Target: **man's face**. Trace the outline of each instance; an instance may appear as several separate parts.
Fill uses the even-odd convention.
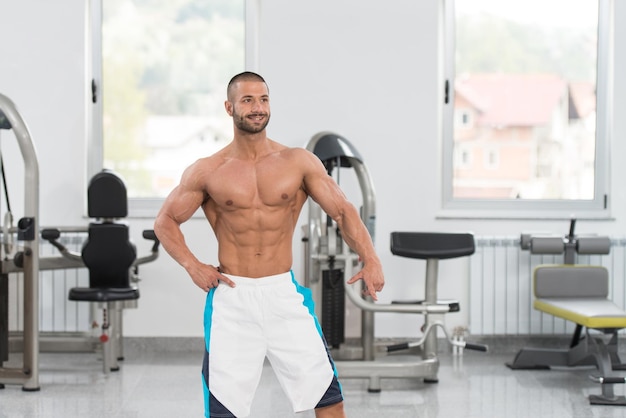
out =
[[[269,122],[270,116],[269,96],[266,84],[262,82],[254,81],[239,81],[233,87],[231,96],[226,104],[227,111],[233,118],[235,126],[240,130],[247,133],[257,133],[263,131]]]

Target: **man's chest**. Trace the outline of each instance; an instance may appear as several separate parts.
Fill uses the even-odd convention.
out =
[[[208,193],[218,206],[237,208],[245,208],[259,206],[274,206],[287,205],[297,198],[298,193],[302,193],[302,178],[297,169],[286,164],[272,163],[258,164],[248,163],[244,164],[231,164],[218,169],[212,179],[208,179]]]

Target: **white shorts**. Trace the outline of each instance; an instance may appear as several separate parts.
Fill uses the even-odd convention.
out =
[[[261,376],[265,357],[269,360],[282,388],[291,402],[295,412],[313,409],[317,406],[325,406],[342,401],[341,390],[336,378],[336,371],[328,350],[318,321],[314,313],[310,290],[299,285],[291,272],[281,274],[262,278],[249,278],[227,275],[237,285],[233,288],[223,283],[209,292],[205,309],[205,341],[207,355],[205,359],[204,375],[206,416],[221,417],[233,416],[244,417],[250,415],[250,407]]]

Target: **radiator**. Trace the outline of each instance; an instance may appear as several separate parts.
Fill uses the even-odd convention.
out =
[[[501,236],[476,237],[476,252],[470,258],[469,317],[469,331],[475,335],[515,335],[538,334],[571,334],[575,327],[572,323],[540,312],[533,309],[532,284],[531,275],[534,267],[540,264],[559,264],[563,262],[563,255],[531,255],[529,251],[521,250],[519,237]],[[611,238],[611,252],[607,255],[577,255],[577,263],[601,265],[609,269],[610,279],[610,299],[624,309],[626,297],[625,277],[626,267],[626,238]]]
[[[39,302],[40,312],[39,317],[40,331],[60,333],[67,332],[86,332],[90,330],[91,321],[90,304],[77,302],[68,300],[69,289],[78,286],[88,287],[89,279],[86,267],[70,269],[40,271],[39,278]],[[9,331],[23,331],[23,317],[24,313],[23,300],[23,275],[19,273],[9,274]],[[59,241],[69,249],[73,251],[79,252],[86,237],[86,233],[63,233]],[[60,252],[46,241],[40,240],[40,257],[60,257]]]
[[[562,256],[533,255],[520,249],[519,236],[486,236],[476,238],[476,253],[470,257],[469,316],[469,331],[475,335],[568,334],[574,331],[573,323],[536,311],[532,307],[531,272],[536,265],[547,263],[562,263]],[[91,314],[89,304],[69,301],[67,297],[70,287],[88,286],[88,271],[84,268],[60,270],[40,271],[40,331],[45,332],[88,332],[91,326]],[[610,271],[610,298],[623,309],[626,305],[626,238],[611,238],[611,253],[601,256],[578,256],[578,263],[603,265]],[[9,281],[9,331],[23,331],[23,287],[21,274],[11,274]],[[69,249],[79,251],[86,237],[84,233],[64,234],[59,240]],[[43,240],[40,244],[40,257],[59,256],[58,250]]]

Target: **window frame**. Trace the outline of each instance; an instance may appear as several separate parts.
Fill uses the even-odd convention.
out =
[[[103,111],[102,88],[103,83],[102,58],[102,4],[104,0],[89,0],[86,19],[87,45],[90,50],[87,54],[87,74],[92,76],[86,80],[90,94],[87,115],[87,180],[103,169],[104,152],[103,147]],[[246,70],[257,71],[259,66],[258,42],[259,34],[260,0],[244,0],[245,47],[244,57]],[[128,218],[154,218],[163,204],[164,198],[128,198]],[[195,216],[201,215],[199,210]],[[97,98],[94,102],[92,97]]]
[[[454,87],[455,73],[455,0],[443,0],[443,77],[445,87],[442,112],[442,194],[441,206],[437,218],[525,219],[567,219],[571,218],[604,219],[611,218],[610,207],[610,144],[612,139],[611,130],[613,119],[613,50],[614,0],[598,0],[598,39],[596,89],[596,125],[594,198],[590,200],[512,200],[453,198],[454,114],[455,91]]]

